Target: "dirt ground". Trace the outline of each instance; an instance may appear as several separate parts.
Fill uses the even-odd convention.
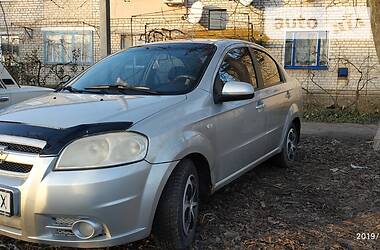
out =
[[[371,139],[364,136],[347,136],[341,135],[331,136],[303,134],[300,146],[299,161],[292,167],[288,169],[280,169],[268,163],[263,164],[213,195],[209,202],[203,206],[200,216],[198,231],[194,248],[199,249],[380,249],[380,153],[373,150]],[[0,249],[64,249],[60,248],[45,247],[19,242],[3,237]],[[128,249],[155,249],[154,242],[152,238],[126,246],[110,248],[111,250]],[[358,234],[374,233],[378,240],[366,239],[357,239]]]

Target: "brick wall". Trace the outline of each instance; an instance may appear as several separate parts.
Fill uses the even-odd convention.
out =
[[[255,0],[251,6],[245,7],[233,0],[202,0],[206,10],[200,24],[191,24],[185,20],[188,8],[194,0],[189,0],[187,6],[165,8],[166,10],[157,9],[157,12],[136,16],[127,16],[120,18],[111,18],[112,52],[120,50],[122,37],[126,45],[142,43],[147,39],[154,40],[160,40],[159,35],[149,36],[154,30],[175,29],[185,33],[182,37],[195,38],[200,31],[207,32],[208,14],[207,9],[227,9],[227,29],[235,30],[252,28],[259,33],[265,31],[265,22],[263,14],[266,9],[272,7],[327,7],[336,6],[340,7],[367,6],[366,0],[342,0],[338,1],[326,0]],[[93,28],[94,61],[99,60],[99,7],[98,0],[76,1],[54,0],[56,1],[28,0],[20,1],[16,0],[3,2],[10,33],[20,34],[20,57],[37,49],[39,57],[43,60],[44,41],[42,29],[49,27],[73,27],[86,29]],[[345,93],[356,89],[358,82],[362,84],[368,82],[364,89],[372,93],[380,89],[376,79],[380,76],[378,63],[372,37],[371,39],[357,41],[353,40],[331,40],[329,47],[329,66],[327,70],[288,70],[289,74],[299,79],[306,91],[322,92],[326,90],[335,93]],[[281,39],[271,39],[265,44],[280,62],[284,62],[284,49],[285,41]],[[337,67],[346,67],[350,70],[348,79],[337,79]],[[5,32],[4,18],[0,18],[0,34]],[[179,32],[173,31],[173,37],[181,37]],[[126,1],[121,3],[127,8],[130,3]],[[169,38],[166,32],[164,40]],[[147,5],[151,1],[145,0]]]
[[[380,94],[380,84],[378,79],[380,79],[380,68],[373,39],[372,35],[368,39],[356,40],[347,39],[329,40],[329,65],[327,70],[308,70],[292,69],[286,70],[290,75],[297,78],[307,92],[318,93],[323,93],[328,92],[332,95],[349,95],[359,89],[361,90],[361,94]],[[322,7],[326,8],[331,7],[349,7],[358,6],[367,7],[367,0],[353,0],[333,1],[328,0],[312,1],[293,0],[285,1],[263,1],[258,4],[263,7]],[[284,49],[285,43],[284,39],[274,39],[265,44],[277,58],[283,63],[284,61]],[[349,75],[347,79],[338,79],[338,67],[347,67],[349,71]]]
[[[188,1],[186,6],[179,7],[177,6],[173,7],[173,11],[161,11],[158,9],[156,13],[141,15],[130,17],[111,19],[112,39],[112,51],[116,51],[120,49],[120,38],[122,35],[126,35],[130,38],[132,32],[133,42],[130,43],[136,44],[145,42],[146,36],[148,34],[147,40],[150,40],[149,33],[155,30],[170,29],[176,29],[181,31],[186,34],[179,38],[196,38],[199,31],[207,31],[208,21],[208,9],[227,9],[227,29],[253,29],[257,31],[263,31],[262,16],[262,10],[259,9],[252,6],[246,7],[234,1],[225,0],[221,1],[215,0],[203,0],[202,2],[205,7],[202,18],[199,24],[191,24],[186,20],[188,9],[193,1]],[[179,35],[179,33],[173,32],[173,36]],[[128,2],[126,2],[124,6],[128,7]],[[156,39],[159,40],[160,36]]]
[[[76,1],[71,1],[57,0],[53,1],[35,0],[15,0],[11,1],[1,1],[4,9],[6,22],[4,20],[4,15],[0,12],[0,35],[4,35],[8,32],[12,35],[16,35],[20,38],[19,51],[19,58],[16,60],[23,61],[29,55],[36,51],[39,60],[44,63],[45,47],[44,30],[75,30],[79,33],[87,32],[89,30],[93,30],[93,56],[95,61],[100,60],[98,27],[99,25],[99,7],[98,0]],[[47,74],[47,84],[53,86],[58,84],[59,82],[50,69],[50,65],[46,65],[42,70],[42,78]],[[77,73],[88,67],[88,65],[79,65]],[[71,66],[61,67],[70,75]],[[23,82],[23,79],[18,79],[24,84],[30,84],[30,82]]]

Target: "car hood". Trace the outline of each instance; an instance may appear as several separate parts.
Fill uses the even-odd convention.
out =
[[[55,128],[66,128],[84,124],[115,122],[131,122],[136,123],[162,110],[187,99],[185,95],[173,96],[147,96],[137,95],[133,96],[127,95],[103,95],[64,93],[54,93],[46,96],[32,99],[20,103],[0,111],[0,121],[23,123],[36,126]]]
[[[54,90],[54,89],[43,87],[32,86],[24,85],[20,85],[20,87],[22,90],[26,90],[30,92],[35,92],[42,91],[53,92]]]

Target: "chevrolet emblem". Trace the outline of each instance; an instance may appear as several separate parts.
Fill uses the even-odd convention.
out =
[[[6,151],[8,147],[6,146],[0,146],[0,163],[3,163],[6,159],[8,157],[8,153],[4,152]]]

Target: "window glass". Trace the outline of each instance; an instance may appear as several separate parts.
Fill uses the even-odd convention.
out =
[[[269,55],[264,52],[254,49],[254,53],[257,61],[258,61],[262,76],[263,80],[263,83],[264,87],[267,87],[275,85],[281,82],[281,80],[278,68],[276,63]]]
[[[327,36],[327,32],[320,32],[319,35],[320,42],[319,59],[319,64],[325,66],[329,65],[328,64],[328,51],[329,41]]]
[[[172,81],[177,77],[180,75],[185,73],[184,69],[186,67],[183,61],[179,58],[175,56],[169,55],[160,55],[154,62],[152,69],[156,71],[156,81],[160,83],[163,83]]]
[[[231,81],[237,81],[246,82],[252,84],[255,89],[258,87],[257,84],[256,76],[253,65],[249,50],[245,47],[233,49],[227,53],[219,69],[219,74],[220,80],[224,83]]]
[[[209,10],[209,27],[207,27],[211,30],[221,30],[226,29],[227,19],[227,13],[226,9],[216,9],[212,10]]]
[[[126,49],[132,46],[132,37],[129,35],[125,34],[121,34],[120,37],[120,48],[122,49]]]
[[[291,33],[287,33],[287,36],[285,44],[285,65],[292,65],[293,49],[293,34]]]
[[[72,83],[72,87],[81,90],[101,85],[120,85],[147,89],[164,94],[183,94],[192,90],[200,81],[206,68],[214,53],[216,46],[209,44],[189,43],[167,44],[146,45],[138,47],[133,47],[121,52],[106,58],[93,66],[87,71]]]
[[[317,39],[317,33],[310,33],[302,32],[295,35],[296,42],[295,45],[295,64],[298,65],[303,65],[307,66],[312,65],[316,65],[317,63]]]
[[[20,40],[19,36],[15,35],[0,35],[0,58],[3,63],[7,60],[5,59],[10,60],[10,65],[14,64],[17,60],[19,56],[19,50]]]
[[[85,64],[93,64],[93,42],[92,31],[72,31],[74,32],[66,31],[49,31],[45,33],[45,63],[59,63],[64,64],[68,63]]]
[[[328,32],[287,32],[285,44],[285,67],[313,68],[318,67],[327,67],[328,63]]]
[[[12,79],[8,79],[6,78],[4,79],[0,79],[5,85],[15,85],[15,83]]]

